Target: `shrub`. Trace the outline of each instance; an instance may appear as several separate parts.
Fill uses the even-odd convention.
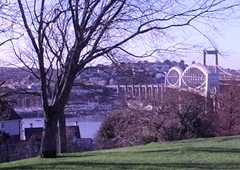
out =
[[[171,103],[167,101],[163,104],[155,107],[151,111],[131,109],[128,108],[123,110],[114,112],[108,115],[106,119],[103,123],[98,133],[96,140],[97,147],[102,148],[107,148],[128,146],[132,145],[143,144],[151,142],[162,141],[168,141],[184,139],[191,138],[206,137],[215,136],[215,127],[213,123],[214,115],[206,109],[206,100],[203,98],[198,98],[198,96],[185,96],[181,93],[181,97],[185,100],[180,100],[175,95],[176,101],[172,100],[171,99]]]
[[[158,133],[159,135],[158,129],[161,125],[161,120],[162,116],[153,112],[135,110],[131,109],[128,109],[120,111],[114,112],[109,115],[103,123],[99,131],[96,139],[98,147],[103,148],[121,147],[126,146],[140,144],[144,144],[149,142],[158,141],[159,138]]]

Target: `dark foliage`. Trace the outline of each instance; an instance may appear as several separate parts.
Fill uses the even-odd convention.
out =
[[[154,112],[142,111],[128,109],[122,111],[111,113],[103,123],[99,131],[97,138],[97,143],[98,147],[102,148],[106,148],[119,147],[140,144],[144,144],[149,142],[158,141],[158,136],[159,132],[158,131],[162,125],[163,116]]]
[[[195,95],[191,95],[183,92],[176,92],[174,96],[175,100],[171,97],[169,101],[165,96],[165,102],[161,105],[155,107],[150,111],[145,110],[127,109],[111,113],[103,123],[99,131],[97,138],[97,143],[98,147],[103,148],[107,148],[127,146],[132,145],[149,143],[149,142],[178,140],[191,138],[208,137],[216,135],[214,120],[214,114],[208,111],[208,101],[203,98],[199,97]]]
[[[9,138],[10,138],[9,134],[4,132],[0,131],[0,145],[6,143]]]

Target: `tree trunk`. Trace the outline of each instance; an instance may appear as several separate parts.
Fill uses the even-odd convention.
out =
[[[45,124],[42,136],[41,149],[41,157],[44,158],[55,158],[57,155],[57,124],[58,120],[57,115],[58,115],[56,112],[52,111],[48,111],[47,113],[46,111],[46,116],[44,122]]]
[[[66,128],[65,117],[64,112],[59,113],[60,115],[59,121],[59,125],[60,141],[60,152],[63,153],[67,152],[67,145],[66,132]]]

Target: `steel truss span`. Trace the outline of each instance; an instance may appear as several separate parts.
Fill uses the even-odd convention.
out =
[[[210,83],[208,82],[214,80],[218,80],[218,74],[214,73],[210,70],[208,70],[206,66],[199,64],[193,64],[185,68],[183,72],[182,69],[178,67],[172,67],[167,74],[166,80],[166,84],[168,87],[172,87],[179,88],[199,93],[201,95],[206,96],[208,93],[210,88],[213,88],[209,86],[211,84],[216,85],[216,83]]]

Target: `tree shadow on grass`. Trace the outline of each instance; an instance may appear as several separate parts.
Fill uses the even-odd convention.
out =
[[[89,157],[98,156],[98,154],[83,154],[79,155],[73,154],[69,154],[65,155],[58,155],[57,158],[84,158]]]
[[[183,145],[188,144],[195,144],[203,142],[214,142],[213,138],[191,138],[191,141],[190,139],[186,139],[174,141],[169,142],[169,144],[180,145],[185,144]]]
[[[231,154],[235,153],[240,154],[240,148],[231,148],[215,147],[190,147],[185,149],[188,151],[199,152],[217,153],[227,153],[225,154],[233,153]]]
[[[106,162],[77,162],[71,161],[73,162],[56,162],[52,163],[47,166],[42,164],[36,164],[29,166],[18,166],[10,168],[0,168],[2,170],[18,170],[16,169],[27,170],[35,169],[44,170],[42,169],[49,170],[67,170],[65,169],[71,170],[72,168],[77,170],[78,169],[94,168],[100,170],[112,169],[116,170],[125,169],[150,169],[157,170],[165,168],[163,169],[203,169],[207,170],[216,169],[235,170],[240,169],[240,163],[233,162],[223,163],[170,163],[128,163],[122,162],[124,163]]]
[[[229,137],[220,138],[216,141],[218,142],[222,142],[234,140],[234,139],[239,140],[240,138],[240,136],[227,136]]]
[[[158,154],[166,153],[170,153],[174,154],[175,152],[182,151],[196,152],[200,152],[217,153],[221,153],[232,154],[239,153],[240,155],[240,148],[232,148],[216,147],[181,147],[183,148],[163,149],[154,149],[150,150],[136,151],[129,151],[128,153],[132,154],[132,153],[136,154],[153,153],[160,153]]]
[[[142,154],[147,153],[161,153],[159,154],[164,153],[168,153],[173,152],[174,155],[174,152],[177,152],[182,149],[179,148],[177,149],[157,149],[153,150],[155,149],[150,150],[136,151],[131,152],[130,150],[131,155],[133,153],[140,154],[144,153]]]

